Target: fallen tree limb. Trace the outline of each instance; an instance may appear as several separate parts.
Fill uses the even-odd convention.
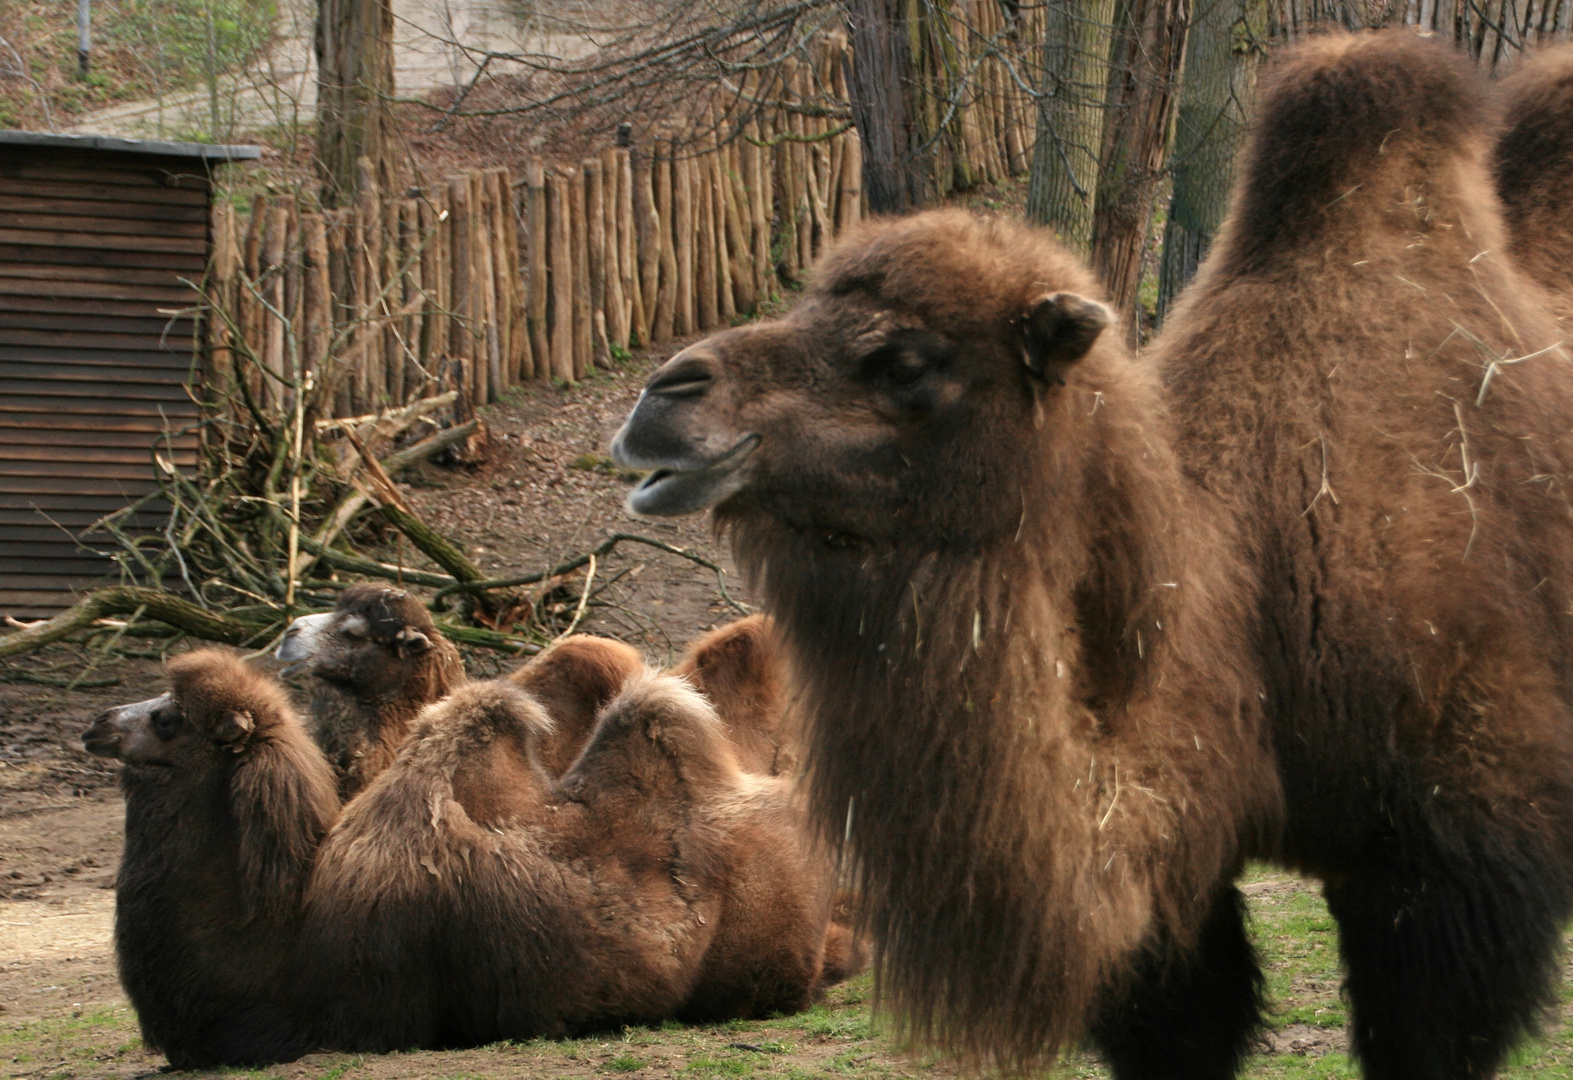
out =
[[[449,428],[404,449],[391,454],[379,464],[390,475],[430,458],[439,452],[466,439],[479,429],[479,420],[473,419],[465,423]],[[368,499],[362,491],[354,489],[344,498],[329,516],[315,538],[317,543],[324,546],[329,545],[367,503]]]
[[[535,654],[544,649],[544,644],[537,640],[478,627],[439,622],[438,627],[441,632],[455,642],[510,653],[514,655]]]
[[[114,586],[88,593],[77,604],[47,621],[0,637],[0,657],[15,655],[59,640],[107,616],[131,614],[143,609],[143,616],[168,624],[199,638],[239,646],[253,643],[263,637],[278,624],[279,620],[263,623],[244,621],[210,612],[174,594],[142,586]]]
[[[335,569],[391,581],[439,588],[454,584],[454,580],[451,576],[431,572],[393,566],[326,547],[314,540],[303,536],[300,540],[301,548],[315,556],[318,560]]]

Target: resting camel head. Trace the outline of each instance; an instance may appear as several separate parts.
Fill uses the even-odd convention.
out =
[[[218,649],[203,649],[174,658],[167,666],[172,690],[152,699],[111,709],[98,716],[82,737],[85,747],[93,754],[123,761],[129,775],[139,780],[162,780],[206,774],[219,775],[258,735],[287,722],[293,716],[281,689],[233,655]]]
[[[378,584],[359,584],[343,591],[333,611],[297,618],[290,624],[275,656],[289,663],[288,674],[307,674],[334,685],[365,702],[385,698],[411,698],[417,707],[437,698],[463,679],[463,667],[456,650],[439,632],[425,606],[405,591]]]
[[[634,514],[668,517],[716,507],[721,521],[763,518],[833,544],[903,544],[965,549],[1015,532],[1023,510],[1014,492],[1038,486],[1044,461],[1030,444],[1053,435],[1067,384],[1076,385],[1089,356],[1111,347],[1099,337],[1112,319],[1087,271],[1042,232],[957,211],[943,211],[870,224],[828,255],[796,307],[784,318],[724,331],[682,351],[653,374],[612,448],[620,463],[651,471],[627,500]]]

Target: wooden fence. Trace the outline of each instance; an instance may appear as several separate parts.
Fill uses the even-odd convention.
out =
[[[304,210],[289,196],[260,197],[247,217],[222,206],[214,211],[208,389],[235,412],[280,413],[301,386],[314,418],[359,416],[456,388],[461,415],[522,381],[549,378],[573,381],[617,351],[727,326],[803,274],[831,241],[864,215],[860,139],[845,120],[845,42],[834,37],[820,43],[811,61],[790,61],[746,87],[755,100],[770,101],[730,140],[717,137],[737,126],[716,113],[672,125],[656,124],[635,146],[611,148],[570,168],[529,165],[521,178],[502,168],[467,171],[404,198],[379,198],[369,181],[357,206],[331,211]],[[933,130],[944,130],[938,167],[974,181],[1024,173],[1029,167],[1033,114],[999,61],[980,51],[974,95],[952,107],[937,102]],[[966,0],[980,28],[1001,17],[993,0]],[[828,95],[840,109],[814,106]]]

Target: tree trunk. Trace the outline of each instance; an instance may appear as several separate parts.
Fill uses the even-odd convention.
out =
[[[859,134],[863,156],[863,182],[871,213],[899,213],[919,208],[925,203],[925,172],[914,92],[910,37],[902,0],[847,0],[847,21],[852,50],[848,78],[853,122]]]
[[[1131,0],[1128,23],[1122,30],[1118,64],[1112,75],[1101,175],[1095,206],[1092,263],[1117,309],[1132,317],[1133,340],[1139,327],[1138,294],[1146,244],[1157,189],[1165,167],[1172,138],[1192,0]]]
[[[1157,316],[1159,324],[1197,269],[1223,219],[1232,182],[1234,161],[1254,99],[1255,73],[1259,57],[1254,51],[1236,54],[1233,47],[1236,29],[1246,14],[1242,0],[1218,0],[1197,12],[1187,53],[1179,108],[1172,167],[1173,192],[1166,223],[1159,277]]]
[[[395,90],[392,49],[394,21],[389,0],[318,0],[315,46],[318,65],[317,146],[324,205],[335,207],[352,205],[362,186],[356,163],[362,155],[372,162],[375,181],[390,195],[395,191],[396,168],[389,144],[391,121],[388,103]]]
[[[1028,190],[1027,213],[1029,219],[1054,229],[1064,243],[1079,254],[1086,255],[1091,249],[1105,108],[1115,0],[1048,0],[1043,58],[1044,69],[1038,113],[1037,136]]]

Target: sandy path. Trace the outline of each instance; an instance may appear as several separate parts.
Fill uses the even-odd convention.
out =
[[[70,1015],[80,1007],[89,1009],[124,1001],[113,964],[113,879],[123,836],[123,803],[108,792],[103,798],[81,798],[59,806],[46,803],[34,808],[8,809],[0,821],[0,867],[30,882],[11,899],[0,901],[0,1004],[7,1022]]]
[[[522,26],[512,0],[392,0],[395,23],[395,80],[399,95],[422,95],[440,87],[454,85],[472,77],[482,53],[527,51],[571,58],[591,47],[584,39],[540,32],[537,25]],[[222,115],[233,130],[288,129],[311,122],[316,96],[316,76],[312,42],[315,4],[306,0],[280,0],[279,40],[268,56],[240,75],[226,78],[220,94]],[[181,137],[211,129],[210,100],[206,87],[151,99],[127,102],[87,114],[66,131],[138,138]]]

